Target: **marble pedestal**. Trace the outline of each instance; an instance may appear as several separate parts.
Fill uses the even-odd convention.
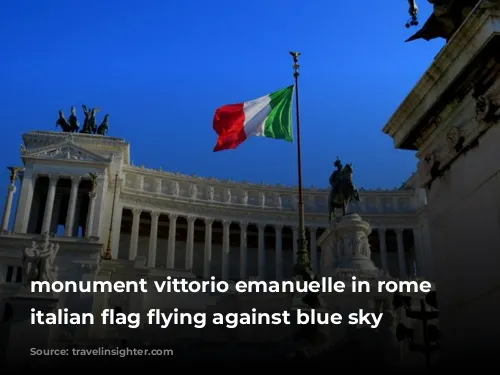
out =
[[[344,293],[336,293],[322,294],[322,298],[328,310],[341,313],[344,318],[342,337],[335,337],[336,342],[348,342],[353,340],[363,343],[366,347],[359,350],[369,353],[377,353],[379,360],[396,365],[399,361],[398,346],[396,342],[393,330],[397,322],[392,309],[392,294],[386,292],[378,293],[377,288],[378,281],[394,280],[390,276],[378,268],[371,259],[371,251],[368,237],[371,232],[371,226],[357,214],[349,214],[332,222],[330,226],[317,241],[322,250],[321,265],[321,277],[330,277],[332,282],[341,281],[345,283],[346,287]],[[383,313],[382,321],[375,330],[364,325],[347,325],[346,319],[349,314],[361,309],[366,313]],[[353,287],[353,282],[364,281],[369,283],[370,291],[356,292]]]
[[[350,300],[355,300],[364,307],[370,301],[390,296],[386,293],[377,293],[377,282],[384,280],[392,280],[392,278],[377,267],[371,259],[371,251],[368,237],[371,232],[371,226],[357,214],[349,214],[332,222],[330,226],[319,239],[318,243],[322,250],[322,255],[320,264],[321,270],[321,277],[330,277],[335,281],[343,281],[346,286],[345,292],[331,296],[324,296],[328,300],[341,298],[346,302]],[[353,289],[353,281],[367,281],[370,285],[370,292],[357,293]]]

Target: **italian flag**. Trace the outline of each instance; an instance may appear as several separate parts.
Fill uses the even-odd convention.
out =
[[[294,85],[288,87],[253,100],[237,104],[226,105],[221,107],[216,110],[213,123],[213,127],[218,136],[217,144],[214,149],[214,152],[230,149],[235,149],[248,138],[254,136],[261,136],[276,139],[283,139],[293,143],[292,120],[292,108]]]

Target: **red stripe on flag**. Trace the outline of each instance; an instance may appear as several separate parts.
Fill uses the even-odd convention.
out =
[[[240,104],[226,105],[216,110],[213,122],[213,128],[219,137],[213,151],[215,152],[224,150],[237,148],[246,138],[244,127],[245,115],[243,109],[245,104],[241,103]]]

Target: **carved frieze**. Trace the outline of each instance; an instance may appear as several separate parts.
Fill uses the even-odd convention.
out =
[[[111,161],[99,155],[81,149],[75,145],[66,143],[57,146],[52,145],[48,147],[39,148],[35,149],[28,149],[24,148],[21,153],[23,157],[24,156],[36,158],[44,158],[61,160],[61,159],[77,161],[97,162],[99,163],[106,162]]]
[[[208,201],[214,201],[215,194],[215,190],[213,186],[207,186],[207,197]]]
[[[487,128],[492,125],[499,120],[500,116],[500,89],[493,88],[483,95],[479,96],[476,101],[475,110],[475,119],[478,123],[478,124],[482,129]]]
[[[456,158],[460,154],[465,152],[476,144],[478,137],[482,134],[490,127],[499,122],[500,118],[500,90],[496,87],[492,87],[486,93],[480,96],[474,101],[463,112],[461,120],[457,120],[457,124],[450,124],[448,129],[440,135],[426,148],[431,150],[424,153],[418,166],[418,172],[423,185],[428,185],[436,178],[443,175],[443,173]]]

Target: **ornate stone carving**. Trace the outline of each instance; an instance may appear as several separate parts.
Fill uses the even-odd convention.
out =
[[[248,203],[248,190],[245,189],[242,191],[241,202],[243,205],[247,205]]]
[[[500,115],[500,90],[491,91],[478,97],[476,101],[475,114],[475,119],[481,124],[490,124],[497,120]]]
[[[186,219],[188,223],[188,224],[192,224],[196,221],[197,217],[195,216],[190,215],[186,217]]]
[[[23,255],[24,284],[34,281],[45,281],[52,282],[56,280],[57,270],[55,263],[55,259],[59,250],[59,244],[50,242],[50,237],[48,233],[45,233],[43,242],[38,244],[34,240],[30,248],[25,248]]]
[[[180,186],[179,187],[179,182],[175,181],[172,181],[171,185],[172,193],[173,196],[179,196]]]
[[[361,255],[369,258],[371,254],[367,236],[363,233],[357,232],[344,237],[343,242],[343,256],[359,256]]]
[[[139,190],[143,190],[144,188],[144,176],[137,176],[136,183],[137,189]]]
[[[247,229],[249,223],[245,221],[241,221],[240,220],[239,225],[242,230],[246,230],[246,227]]]
[[[441,147],[439,147],[428,153],[424,158],[424,162],[423,167],[426,174],[429,175],[431,174],[433,168],[437,165],[441,164],[440,151]]]
[[[214,220],[213,218],[204,218],[204,223],[205,221],[206,226],[211,226],[213,224]]]
[[[274,199],[274,203],[277,208],[282,208],[282,203],[281,194],[279,193],[275,193]]]
[[[224,227],[229,227],[231,223],[231,221],[229,220],[223,220],[222,223]]]
[[[213,201],[215,196],[215,190],[213,186],[208,186],[207,189],[207,198],[209,201]]]
[[[73,149],[68,146],[46,151],[33,155],[30,156],[42,157],[46,158],[63,159],[74,160],[95,162],[99,162],[100,160],[82,151]]]
[[[142,209],[138,208],[132,208],[131,210],[133,214],[134,218],[136,216],[140,216],[142,212]]]
[[[17,181],[18,175],[19,172],[24,170],[24,168],[20,167],[14,167],[11,166],[6,168],[10,171],[10,183],[13,184]]]
[[[90,173],[89,174],[91,182],[91,192],[95,192],[97,188],[98,184],[98,180],[99,176],[98,174]]]
[[[462,129],[456,126],[453,126],[447,133],[446,137],[447,145],[448,150],[452,152],[458,152],[463,146],[464,138],[462,134]]]
[[[225,203],[230,204],[232,201],[232,192],[230,188],[226,188],[225,191]]]
[[[262,191],[260,191],[259,194],[259,206],[264,207],[266,206],[266,197],[264,192]]]
[[[170,221],[176,221],[178,219],[179,215],[174,213],[169,213],[168,216]]]
[[[160,194],[162,191],[162,180],[158,178],[156,179],[155,180],[155,193]]]
[[[190,195],[191,199],[196,199],[197,197],[197,190],[198,192],[197,185],[194,183],[193,182],[190,186]]]
[[[369,278],[380,277],[381,273],[371,260],[371,252],[368,239],[368,235],[371,231],[370,225],[364,221],[356,213],[343,217],[338,221],[333,222],[330,228],[319,239],[318,244],[322,250],[322,261],[327,261],[330,263],[321,265],[321,269],[328,273],[323,276],[333,275],[342,279],[354,275],[360,278]]]

